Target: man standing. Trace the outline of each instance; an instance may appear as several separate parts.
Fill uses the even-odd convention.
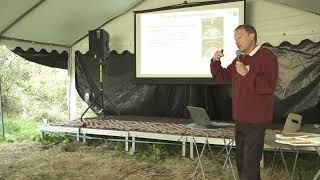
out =
[[[278,73],[278,63],[274,54],[269,50],[263,47],[257,46],[257,34],[255,28],[249,25],[239,25],[234,32],[234,36],[236,44],[239,49],[239,55],[237,52],[237,58],[225,69],[221,67],[220,58],[224,56],[223,51],[216,51],[211,61],[210,67],[213,78],[219,81],[232,81],[232,115],[235,122],[236,159],[238,172],[240,180],[260,180],[260,161],[262,156],[266,126],[272,122],[273,112],[273,94],[277,85]]]

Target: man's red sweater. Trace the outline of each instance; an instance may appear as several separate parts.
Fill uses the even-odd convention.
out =
[[[239,60],[245,64],[250,71],[244,76],[238,74],[235,67],[236,59],[225,69],[221,67],[220,61],[211,61],[210,67],[212,76],[218,81],[232,81],[232,105],[233,119],[245,123],[271,123],[273,115],[273,94],[277,85],[278,73],[278,64],[277,59],[273,53],[269,50],[261,47],[253,56],[246,55]]]

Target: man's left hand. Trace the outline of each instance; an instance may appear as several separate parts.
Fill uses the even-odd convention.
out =
[[[248,69],[247,68],[242,62],[238,61],[237,61],[235,65],[236,67],[237,72],[242,76],[244,76],[248,73]]]

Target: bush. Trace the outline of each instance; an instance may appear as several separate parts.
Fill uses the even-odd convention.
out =
[[[66,120],[68,116],[67,100],[68,74],[67,70],[48,67],[27,61],[11,52],[11,51],[3,46],[0,49],[0,76],[2,84],[1,92],[3,99],[4,111],[8,114],[18,116],[27,121],[40,121],[45,118],[54,121],[59,121]]]
[[[49,122],[62,122],[68,120],[67,92],[68,88],[68,74],[67,70],[48,67],[28,61],[16,55],[4,46],[0,46],[0,94],[2,98],[3,106],[3,110],[6,114],[5,121],[6,136],[8,141],[22,141],[27,139],[32,140],[36,138],[35,134],[40,134],[37,130],[37,125],[44,119],[48,119]],[[78,95],[77,102],[77,117],[80,117],[83,112],[87,107],[86,103],[81,100]],[[91,117],[96,115],[91,110],[84,117]]]

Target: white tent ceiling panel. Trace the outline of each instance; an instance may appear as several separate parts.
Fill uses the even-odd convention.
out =
[[[84,0],[55,0],[53,1],[46,1],[35,11],[31,12],[24,20],[15,25],[9,32],[4,34],[4,36],[12,37],[16,37],[20,39],[31,40],[56,44],[69,45],[75,42],[79,38],[87,34],[89,30],[94,29],[114,17],[127,10],[127,6],[134,1],[107,0],[109,1],[101,0],[90,1]]]
[[[17,19],[25,12],[31,7],[32,7],[40,1],[38,0],[22,0],[24,1],[18,0],[0,0],[0,10],[1,8],[0,15],[0,32],[1,32],[7,28],[5,27],[7,27]]]
[[[4,37],[56,45],[69,46],[71,45],[81,38],[88,34],[88,31],[97,28],[117,16],[127,11],[142,0],[93,0],[89,1],[85,0],[46,0],[32,11],[15,24],[2,35]],[[7,0],[1,0],[0,12],[4,12],[4,6],[2,6],[3,1],[10,10],[10,12],[5,12],[1,17],[1,27],[0,32],[4,30],[8,25],[12,23],[29,9],[40,1],[30,0],[23,1],[15,0],[11,1]],[[10,43],[12,46],[15,42],[19,46],[27,46],[26,42],[15,41]],[[48,46],[43,48],[49,48],[49,52],[52,47]],[[32,43],[28,46],[33,47]]]
[[[313,13],[320,14],[320,1],[318,0],[269,0],[267,1],[272,1],[276,3],[280,3],[286,5],[296,8],[311,12]]]
[[[260,44],[268,42],[274,45],[279,45],[281,42],[286,41],[290,42],[292,44],[298,44],[305,39],[309,39],[315,42],[320,41],[320,21],[320,16],[316,14],[312,13],[285,5],[273,2],[263,1],[253,1],[247,4],[247,14],[246,21],[256,27],[258,34],[258,41]]]

